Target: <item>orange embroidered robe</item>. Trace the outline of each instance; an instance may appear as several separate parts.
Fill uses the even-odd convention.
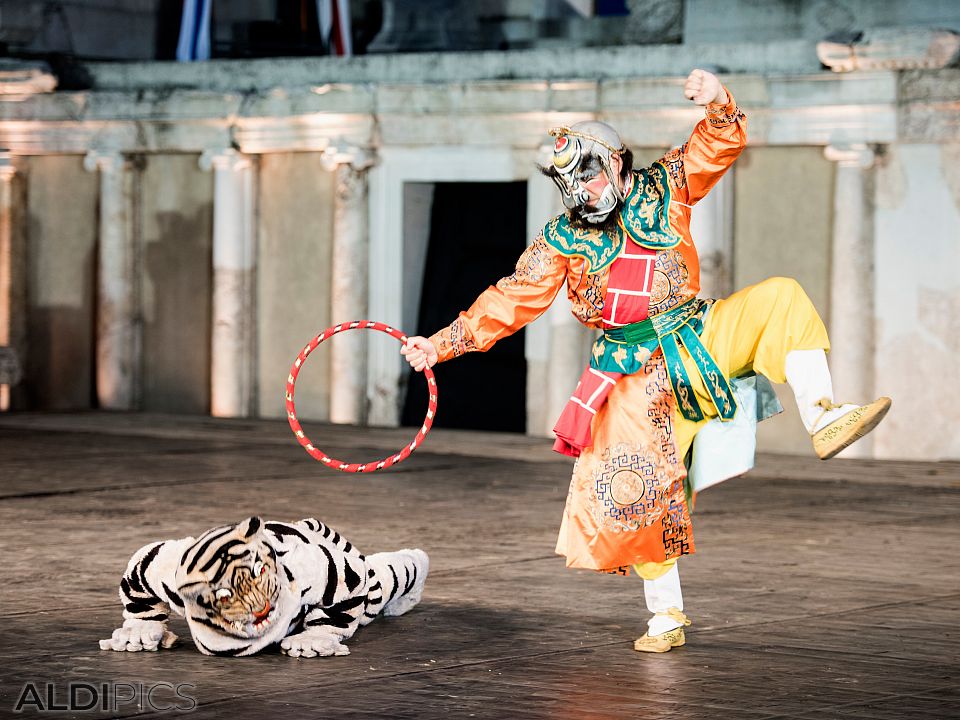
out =
[[[639,373],[622,378],[592,423],[594,445],[583,452],[576,463],[557,548],[571,566],[610,571],[641,562],[657,562],[694,552],[692,529],[683,491],[684,466],[674,444],[671,426],[675,404],[659,349]],[[542,315],[565,284],[575,318],[588,327],[601,329],[610,266],[632,239],[626,233],[614,239],[594,230],[563,238],[555,232],[560,216],[551,221],[521,256],[514,273],[489,288],[449,326],[431,336],[441,362],[471,351],[483,351]],[[657,251],[648,315],[664,312],[696,296],[700,289],[698,256],[689,231],[691,206],[704,197],[738,156],[746,142],[746,120],[730,94],[727,105],[707,105],[705,116],[682,147],[672,150],[650,168],[634,173],[634,184],[655,177],[666,178],[667,188],[652,188],[650,206],[643,209],[644,220],[660,218],[657,226],[680,240],[675,246]]]

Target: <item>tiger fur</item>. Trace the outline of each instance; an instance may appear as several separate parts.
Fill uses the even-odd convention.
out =
[[[429,557],[420,549],[364,555],[337,532],[312,517],[291,524],[252,517],[237,524],[210,529],[198,537],[150,543],[133,554],[120,583],[119,595],[123,608],[124,625],[100,643],[100,649],[131,652],[171,647],[178,638],[165,626],[171,613],[185,618],[196,647],[205,655],[248,656],[278,642],[283,653],[297,658],[349,654],[345,641],[380,614],[396,617],[418,604],[429,569]]]

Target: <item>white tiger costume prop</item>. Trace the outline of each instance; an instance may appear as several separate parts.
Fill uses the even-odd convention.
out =
[[[171,647],[178,637],[165,627],[170,611],[185,617],[197,649],[208,655],[237,656],[251,655],[279,641],[282,652],[295,658],[349,654],[343,642],[379,615],[398,616],[418,604],[429,568],[429,557],[420,549],[364,555],[333,529],[312,518],[293,523],[265,522],[254,516],[235,525],[214,528],[197,537],[147,544],[133,555],[121,580],[119,593],[125,620],[109,639],[99,641],[101,649],[129,652]]]

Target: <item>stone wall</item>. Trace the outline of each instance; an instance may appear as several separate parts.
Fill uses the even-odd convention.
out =
[[[895,415],[873,438],[873,452],[883,457],[958,456],[951,439],[912,438],[929,413],[886,348],[892,343],[923,343],[927,383],[949,370],[955,288],[942,268],[956,266],[955,143],[960,122],[958,69],[832,73],[819,70],[810,42],[615,49],[599,64],[596,50],[353,59],[211,63],[202,67],[162,64],[90,67],[95,88],[81,92],[45,92],[34,82],[31,96],[0,104],[0,139],[28,186],[32,276],[45,283],[73,269],[57,292],[75,291],[83,335],[65,334],[73,345],[56,356],[85,361],[82,400],[73,386],[33,392],[33,406],[90,404],[91,383],[101,407],[208,410],[215,415],[282,417],[284,380],[294,356],[315,333],[336,321],[367,316],[402,327],[409,325],[419,290],[416,224],[428,215],[425,192],[419,204],[403,195],[442,182],[527,182],[528,240],[557,209],[556,192],[534,167],[551,149],[547,128],[594,117],[614,122],[643,165],[685,140],[703,114],[682,97],[680,66],[728,59],[757,70],[722,77],[749,116],[750,145],[730,176],[693,213],[699,238],[710,238],[712,284],[736,288],[774,274],[800,279],[834,331],[838,398],[860,400],[883,392],[894,396]],[[355,353],[347,335],[319,349],[300,377],[297,408],[304,418],[396,424],[404,376],[396,347],[385,339]],[[590,337],[574,323],[562,299],[527,331],[528,432],[547,435],[583,366]],[[24,388],[51,382],[50,319],[40,315],[59,299],[31,294],[29,340],[43,348]],[[762,429],[761,448],[808,453],[807,441],[792,412]],[[889,274],[909,267],[890,315]],[[920,254],[896,241],[904,234],[936,251]],[[82,230],[65,240],[66,256],[54,241],[68,225]],[[140,355],[127,356],[128,339],[139,333]],[[192,348],[187,367],[174,363],[181,349]],[[131,248],[138,271],[126,273]],[[89,151],[87,173],[76,160]],[[589,76],[570,79],[570,66]],[[92,277],[110,280],[97,290]],[[189,308],[178,296],[194,294]]]
[[[95,333],[97,214],[97,179],[85,170],[81,156],[41,156],[28,158],[23,164],[27,185],[27,341],[23,386],[14,389],[24,395],[27,407],[54,410],[88,409],[94,405],[93,389]]]
[[[284,417],[284,385],[292,362],[310,339],[331,325],[331,257],[334,183],[333,174],[324,167],[320,153],[274,153],[261,157],[259,181],[259,217],[256,296],[257,336],[256,342],[257,414],[263,417]],[[296,395],[298,415],[302,419],[328,420],[330,400],[330,347],[341,338],[335,338],[318,347],[299,376]]]
[[[880,159],[876,191],[876,384],[895,400],[888,419],[876,430],[875,449],[878,457],[910,457],[934,460],[960,457],[960,438],[954,430],[957,410],[960,405],[960,362],[960,171],[960,143],[939,145],[907,144],[890,146]]]
[[[213,181],[210,173],[201,170],[196,154],[155,154],[145,156],[141,179],[141,209],[140,292],[143,354],[141,408],[149,411],[195,413],[207,413],[210,409],[210,367]]]

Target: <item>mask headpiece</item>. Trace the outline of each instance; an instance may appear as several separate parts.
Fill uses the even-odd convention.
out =
[[[551,167],[544,170],[551,177],[560,190],[565,207],[569,210],[575,210],[582,219],[591,224],[602,224],[624,198],[619,186],[619,180],[611,167],[611,155],[624,153],[625,148],[617,132],[608,124],[596,121],[584,121],[569,127],[563,126],[551,129],[548,133],[556,139]],[[583,185],[601,172],[606,175],[607,185],[600,197],[592,207],[588,207],[589,193]]]

